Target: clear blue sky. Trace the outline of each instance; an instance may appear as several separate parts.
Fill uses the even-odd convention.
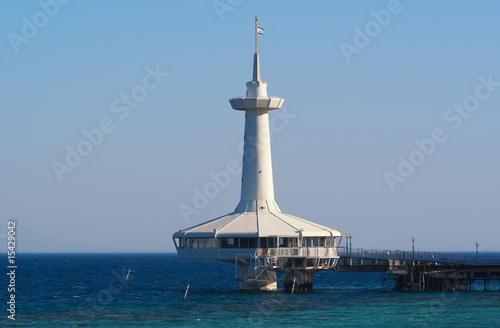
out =
[[[256,13],[265,32],[259,43],[262,75],[270,95],[284,97],[287,116],[270,113],[278,128],[272,142],[276,200],[283,211],[353,234],[353,247],[388,249],[411,249],[411,236],[415,235],[417,250],[475,251],[474,241],[480,241],[480,250],[500,251],[500,174],[500,76],[499,57],[500,3],[496,1],[292,1],[73,1],[55,6],[53,1],[2,1],[0,13],[0,88],[0,169],[0,233],[5,233],[8,219],[18,219],[18,251],[174,251],[171,235],[178,230],[233,211],[240,197],[240,175],[232,175],[228,183],[186,220],[178,209],[181,203],[194,208],[193,196],[214,181],[211,173],[223,172],[230,161],[242,162],[238,148],[243,139],[244,115],[231,109],[228,98],[244,95],[246,82],[250,80],[254,42],[253,27]],[[87,155],[70,159],[74,168],[67,165],[68,148],[78,149]],[[56,175],[53,166],[56,161],[72,170]],[[93,144],[81,131],[93,133]],[[122,97],[135,92],[131,100]]]

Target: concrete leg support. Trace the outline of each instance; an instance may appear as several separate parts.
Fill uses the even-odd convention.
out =
[[[293,271],[291,272],[285,272],[284,277],[284,286],[285,292],[292,292],[292,287],[295,292],[302,291],[306,292],[313,291],[313,271]],[[295,287],[293,287],[294,279],[295,277]]]
[[[240,290],[262,290],[273,291],[277,290],[277,276],[275,271],[265,270],[260,276],[257,280],[246,280],[240,281]]]

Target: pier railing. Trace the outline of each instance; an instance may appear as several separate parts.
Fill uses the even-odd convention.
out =
[[[256,257],[262,256],[279,258],[284,257],[291,258],[295,257],[300,258],[334,258],[338,257],[338,247],[280,247],[278,248],[257,248],[255,254]]]
[[[479,256],[461,253],[451,253],[424,251],[414,251],[416,252],[400,250],[383,250],[356,248],[350,249],[343,247],[338,247],[339,254],[342,259],[349,259],[350,263],[357,264],[370,262],[376,264],[380,261],[389,261],[387,260],[410,262],[410,261],[443,264],[457,264],[480,265],[500,265],[500,257],[496,256]]]

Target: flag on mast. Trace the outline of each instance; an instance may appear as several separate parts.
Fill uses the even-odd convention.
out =
[[[262,27],[258,26],[257,27],[257,34],[261,36],[265,35],[264,34],[264,29]]]

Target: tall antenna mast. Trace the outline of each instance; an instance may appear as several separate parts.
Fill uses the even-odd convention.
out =
[[[258,50],[258,37],[259,35],[263,35],[263,30],[262,28],[258,26],[258,18],[256,14],[255,19],[255,52],[254,56],[253,77],[253,81],[260,81],[260,68]]]
[[[258,19],[256,14],[255,19],[255,53],[259,52],[258,51],[258,23],[257,25]]]

